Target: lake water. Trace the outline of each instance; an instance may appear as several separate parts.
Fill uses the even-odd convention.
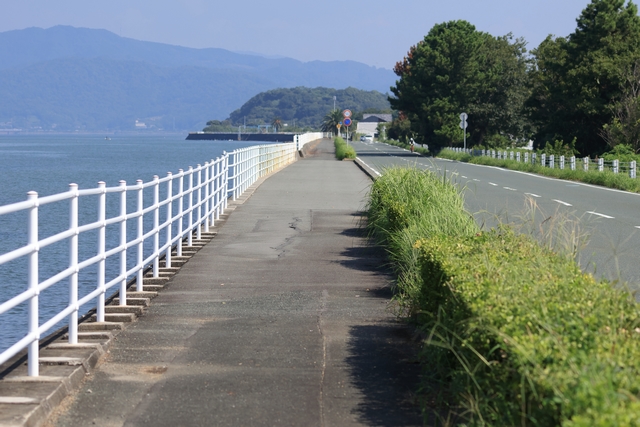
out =
[[[105,181],[108,187],[118,186],[121,179],[132,185],[139,179],[148,182],[156,175],[163,177],[169,172],[177,173],[179,169],[187,169],[239,148],[260,144],[255,142],[223,141],[186,141],[184,135],[146,136],[111,136],[109,141],[103,136],[0,136],[0,206],[25,200],[27,191],[38,191],[39,197],[68,191],[70,183],[77,183],[80,189],[97,187],[98,181]],[[0,215],[0,254],[24,245],[27,239],[25,214]],[[26,289],[26,261],[22,259],[0,266],[0,304]],[[0,351],[7,348],[26,332],[27,318],[26,303],[0,316]],[[62,231],[68,227],[68,202],[40,207],[40,238]],[[66,241],[41,249],[40,279],[46,278],[65,268],[68,262]],[[68,280],[47,289],[40,297],[40,319],[48,319],[66,305],[68,298]],[[87,270],[80,274],[80,298],[95,288],[95,271]],[[81,198],[80,213],[80,224],[96,220],[96,205],[83,206]],[[85,248],[95,256],[95,237],[81,235],[80,252]],[[117,275],[117,263],[107,264],[108,274]],[[117,203],[109,208],[117,213]],[[108,241],[108,249],[118,243]],[[112,238],[118,239],[117,233],[111,233]],[[92,307],[83,307],[84,312]]]

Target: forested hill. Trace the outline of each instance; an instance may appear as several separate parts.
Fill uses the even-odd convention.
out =
[[[286,123],[300,127],[309,126],[316,128],[320,126],[325,115],[334,108],[334,95],[336,99],[335,107],[339,109],[350,109],[355,112],[389,110],[390,106],[386,95],[376,91],[365,91],[350,87],[346,89],[339,90],[322,87],[311,88],[301,87],[297,87],[289,89],[278,89],[266,91],[255,96],[248,101],[239,109],[230,114],[229,119],[233,125],[248,124],[269,124],[277,117]]]
[[[268,89],[300,86],[357,87],[364,90],[388,91],[395,80],[393,71],[351,61],[303,62],[288,58],[267,58],[255,55],[240,54],[217,48],[196,49],[124,38],[105,30],[57,26],[47,29],[31,28],[0,33],[0,128],[22,128],[26,130],[130,130],[144,128],[136,125],[136,119],[148,129],[189,130],[202,128],[208,119],[223,119],[253,96]]]

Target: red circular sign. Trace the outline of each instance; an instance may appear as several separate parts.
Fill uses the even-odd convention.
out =
[[[352,123],[351,119],[347,118],[345,118],[343,122],[345,126],[349,127]]]

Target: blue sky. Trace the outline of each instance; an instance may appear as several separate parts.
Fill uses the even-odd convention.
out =
[[[455,19],[467,19],[480,30],[496,35],[503,35],[510,32],[527,40],[529,48],[534,48],[549,34],[565,36],[575,30],[575,20],[590,1],[586,0],[399,0],[395,1],[363,0],[342,1],[338,0],[309,1],[303,0],[236,0],[232,1],[206,0],[0,0],[0,32],[31,27],[47,28],[58,24],[105,29],[125,37],[198,48],[215,47],[236,51],[249,51],[269,55],[287,56],[304,61],[319,60],[354,60],[379,67],[390,68],[405,55],[409,47],[424,37],[434,24]]]

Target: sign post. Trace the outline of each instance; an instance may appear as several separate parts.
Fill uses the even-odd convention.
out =
[[[347,109],[344,109],[342,113],[344,118],[343,123],[346,127],[346,140],[347,146],[349,143],[349,133],[348,129],[352,122],[351,119],[352,114],[351,110]]]
[[[467,121],[466,121],[468,117],[467,113],[464,112],[460,114],[460,117],[461,121],[459,125],[460,127],[463,131],[464,150],[466,150],[466,129],[468,125]]]

